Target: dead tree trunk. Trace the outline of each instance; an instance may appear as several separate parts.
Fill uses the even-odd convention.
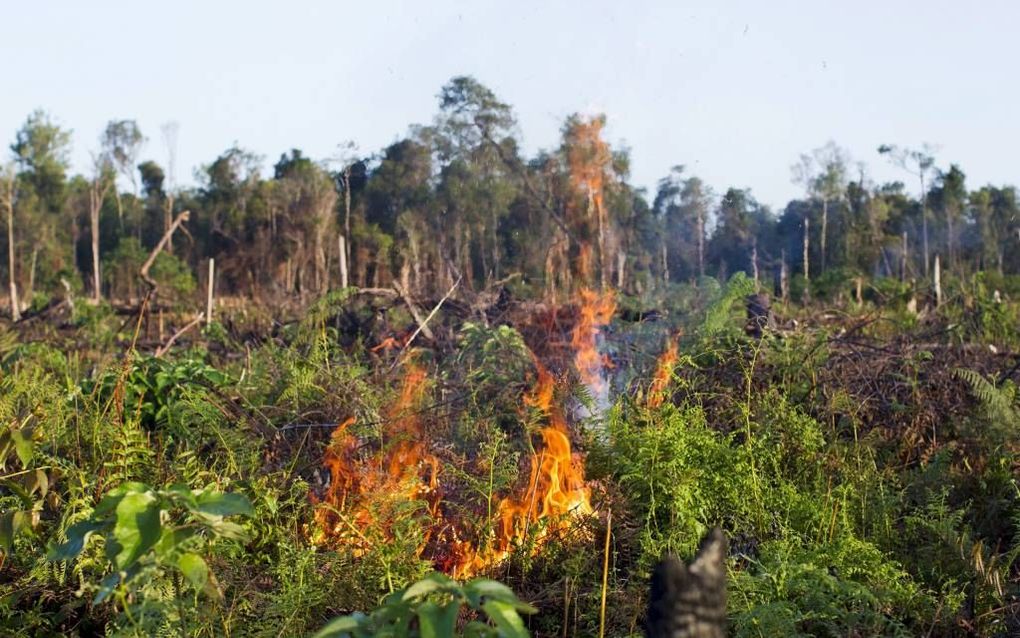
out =
[[[90,185],[89,194],[89,208],[92,256],[93,276],[93,303],[99,303],[101,296],[101,283],[99,249],[99,217],[103,202],[113,180],[105,179],[101,168],[97,168],[97,174]]]
[[[803,269],[804,281],[803,300],[806,304],[810,299],[810,280],[809,253],[810,219],[805,216],[804,223],[803,246]]]
[[[3,202],[6,209],[7,225],[9,290],[12,321],[16,322],[20,320],[20,310],[15,273],[15,261],[16,263],[14,232],[14,205],[15,171],[12,167],[4,172],[3,197]]]
[[[726,634],[726,571],[727,541],[722,532],[716,528],[705,537],[694,560],[688,566],[674,556],[668,556],[657,565],[652,575],[645,631],[647,638],[723,638]]]

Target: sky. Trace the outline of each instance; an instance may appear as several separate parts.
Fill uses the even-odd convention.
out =
[[[731,186],[749,188],[759,201],[779,209],[803,190],[791,181],[791,167],[801,155],[834,139],[879,182],[911,178],[876,153],[879,144],[936,145],[938,166],[961,165],[971,186],[1020,183],[1015,151],[1019,148],[1020,2],[989,0],[964,5],[941,0],[643,2],[489,1],[367,2],[176,1],[171,3],[43,1],[0,4],[0,137],[7,146],[30,112],[41,107],[74,133],[73,169],[84,172],[107,120],[135,119],[149,139],[141,158],[167,162],[161,124],[177,121],[177,183],[195,184],[194,170],[235,144],[264,156],[267,167],[294,146],[317,160],[338,155],[338,145],[352,139],[363,153],[374,153],[406,134],[410,124],[430,122],[438,110],[437,92],[452,76],[472,75],[514,107],[526,151],[557,147],[562,124],[570,113],[606,113],[609,143],[631,149],[631,182],[654,193],[655,183],[679,163],[720,192]]]

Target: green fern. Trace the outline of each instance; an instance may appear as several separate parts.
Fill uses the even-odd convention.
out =
[[[1016,385],[1008,381],[1000,387],[996,385],[977,372],[969,369],[957,368],[954,372],[957,377],[967,383],[972,393],[978,400],[990,418],[996,419],[1013,428],[1020,428],[1020,406],[1017,401],[1018,397]]]

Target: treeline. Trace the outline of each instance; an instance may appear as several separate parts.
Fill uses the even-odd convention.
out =
[[[342,284],[375,287],[396,285],[414,294],[440,294],[455,283],[478,290],[512,278],[535,294],[561,295],[579,285],[610,285],[635,294],[704,275],[727,276],[739,270],[770,282],[784,272],[794,288],[831,273],[918,279],[930,276],[937,255],[942,271],[959,275],[980,270],[1020,273],[1020,225],[1015,187],[984,186],[971,191],[959,166],[942,167],[929,151],[883,146],[878,153],[903,169],[904,182],[877,184],[833,142],[802,156],[791,172],[805,194],[777,212],[757,202],[749,189],[732,187],[718,193],[680,165],[672,170],[651,194],[630,184],[628,151],[611,148],[603,138],[604,117],[570,116],[563,125],[560,146],[528,158],[520,151],[513,109],[471,77],[456,77],[440,90],[438,112],[432,124],[413,126],[406,137],[369,156],[344,146],[332,160],[316,162],[296,149],[282,155],[269,176],[261,174],[262,158],[233,147],[196,172],[197,187],[179,188],[174,173],[176,128],[163,126],[164,162],[141,158],[146,139],[134,121],[111,121],[98,142],[89,174],[68,176],[71,134],[41,110],[30,115],[17,133],[0,179],[0,209],[4,215],[3,270],[16,311],[67,290],[112,300],[137,300],[146,290],[138,272],[158,242],[170,233],[150,272],[164,296],[186,298],[205,277],[207,259],[215,258],[218,293],[268,300],[315,295]]]

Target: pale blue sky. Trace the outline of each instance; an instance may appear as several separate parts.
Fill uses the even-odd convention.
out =
[[[866,163],[876,180],[904,177],[874,152],[883,141],[904,145],[937,144],[939,164],[961,163],[971,186],[1020,182],[1016,158],[1019,142],[1020,3],[1005,0],[964,3],[935,0],[918,1],[578,2],[456,2],[350,2],[182,1],[164,3],[55,1],[7,2],[0,9],[0,137],[6,146],[31,109],[42,107],[75,132],[75,169],[83,170],[106,120],[136,118],[150,140],[142,156],[164,163],[166,155],[158,127],[169,119],[179,121],[178,182],[192,183],[192,168],[210,161],[235,141],[272,161],[293,146],[316,158],[330,156],[342,140],[355,139],[363,151],[373,152],[402,136],[410,124],[429,122],[437,109],[435,94],[446,80],[457,74],[472,74],[515,107],[526,150],[555,147],[563,119],[572,112],[604,111],[609,118],[608,138],[632,148],[632,182],[651,188],[674,164],[683,163],[719,191],[731,185],[751,188],[761,202],[779,206],[800,192],[790,181],[790,166],[800,154],[833,139]]]

